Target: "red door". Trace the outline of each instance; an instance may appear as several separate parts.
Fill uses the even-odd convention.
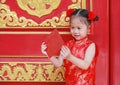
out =
[[[117,1],[111,0],[110,3],[110,26],[109,24],[110,28],[109,26],[110,30],[110,71],[109,69],[110,73],[110,85],[120,85],[120,45],[119,43],[120,41],[119,35],[120,31],[119,33],[120,28],[119,30],[120,27],[119,22],[120,18],[118,17],[120,13],[119,6],[120,8],[120,0],[115,0]]]
[[[93,0],[93,10],[97,13],[98,13],[100,21],[99,19],[98,23],[96,23],[94,30],[95,30],[94,33],[94,38],[96,42],[98,45],[98,58],[96,70],[97,75],[96,80],[96,85],[109,85],[109,5],[108,7],[109,3],[109,0],[102,0],[96,1],[98,0]]]
[[[19,67],[22,66],[25,71],[24,66],[30,66],[29,64],[33,65],[37,68],[34,68],[37,72],[39,65],[35,63],[38,62],[46,62],[50,61],[46,58],[43,58],[43,55],[39,52],[39,48],[38,48],[44,37],[49,33],[51,29],[50,30],[51,27],[46,28],[48,29],[44,29],[44,27],[41,29],[37,29],[40,27],[34,27],[35,23],[32,22],[27,22],[30,27],[30,23],[33,23],[33,27],[28,28],[27,25],[25,25],[25,27],[19,27],[19,25],[17,29],[16,25],[12,27],[9,27],[14,19],[15,18],[10,17],[8,17],[12,19],[7,22],[9,22],[4,28],[4,22],[1,26],[0,31],[0,47],[1,45],[0,52],[0,64],[1,68],[0,67],[0,72],[1,72],[5,69],[2,69],[5,65],[7,65],[11,67],[11,72],[15,67]],[[96,13],[97,13],[99,17],[99,21],[95,23],[94,30],[94,35],[91,36],[91,39],[97,44],[98,48],[98,57],[96,69],[96,85],[109,85],[109,60],[110,62],[109,53],[109,30],[110,32],[109,25],[109,0],[80,0],[84,2],[90,3],[90,6],[92,6],[92,10]],[[18,11],[21,9],[16,5],[15,1],[11,2],[8,0],[5,1],[7,2],[1,0],[1,4],[8,4],[13,7],[10,9],[13,11],[14,11],[14,7],[16,7],[16,13],[18,13],[18,18],[24,14],[26,16],[25,18],[34,20],[35,21],[38,23],[42,23],[40,22],[45,19],[52,16],[57,12],[56,16],[61,16],[58,14],[62,12],[61,10],[63,6],[64,11],[65,10],[67,9],[62,5],[60,5],[59,11],[56,11],[49,16],[48,15],[41,18],[41,21],[38,20],[39,15],[35,14],[33,17],[32,14],[27,14],[26,11]],[[35,84],[36,85],[40,84],[47,85],[56,85],[56,84],[60,85],[64,85],[64,82],[50,82],[46,81],[42,82],[36,81],[38,82],[29,82],[31,81],[26,82],[22,82],[22,79],[20,82],[16,81],[4,80],[5,79],[1,77],[8,75],[5,73],[8,71],[5,71],[0,77],[0,85],[18,85],[22,83],[24,85],[31,85]],[[67,37],[65,37],[65,41],[66,40],[70,38],[67,34],[63,35],[65,34],[63,33],[68,33],[68,30],[62,28],[62,29],[58,30],[64,34],[62,35]],[[67,5],[71,3],[65,0],[64,3],[68,4]],[[3,17],[3,21],[7,19],[7,17]],[[29,29],[23,29],[26,27]],[[13,62],[17,62],[19,64],[17,64]],[[20,25],[22,23],[22,19],[20,24],[19,22]],[[31,62],[35,64],[28,63]],[[49,5],[46,6],[49,8]],[[23,21],[25,20],[27,19],[23,19]],[[3,7],[1,10],[4,9]],[[34,8],[30,8],[33,9],[34,11]],[[62,2],[63,4],[63,1],[61,0]],[[15,3],[13,4],[12,4],[13,2]],[[23,26],[25,24],[21,25]],[[85,6],[84,4],[83,7]],[[15,17],[14,13],[13,14]],[[20,44],[15,44],[18,43]],[[10,84],[9,81],[11,82]]]

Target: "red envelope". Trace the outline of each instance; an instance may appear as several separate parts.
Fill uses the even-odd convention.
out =
[[[48,36],[45,40],[46,44],[47,44],[47,48],[46,51],[49,57],[55,56],[59,56],[61,47],[64,43],[64,42],[61,35],[59,33],[57,29],[54,29]]]

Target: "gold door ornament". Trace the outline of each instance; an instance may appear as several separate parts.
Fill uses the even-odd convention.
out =
[[[15,11],[11,11],[9,6],[6,4],[4,3],[8,0],[1,0],[0,5],[0,28],[13,27],[24,27],[22,28],[29,27],[35,27],[44,28],[42,27],[46,28],[51,27],[57,28],[56,27],[62,28],[63,26],[64,28],[69,26],[69,18],[66,18],[66,11],[64,10],[61,12],[60,17],[56,16],[54,16],[51,18],[46,19],[40,23],[37,22],[31,19],[28,19],[24,16],[18,17],[17,13]],[[57,10],[58,6],[59,7],[61,0],[16,0],[18,4],[19,7],[23,10],[27,11],[27,13],[31,14],[29,15],[40,17],[37,19],[39,19],[43,16],[48,15],[54,11],[52,10]],[[86,9],[86,2],[88,1],[84,0],[71,0],[72,4],[69,5],[68,4],[67,9],[74,8],[82,8]],[[90,0],[90,11],[92,8],[92,0]]]
[[[20,8],[26,11],[31,15],[34,15],[40,18],[41,17],[45,15],[50,14],[53,10],[57,9],[60,4],[61,0],[17,0],[17,2]]]
[[[65,71],[64,67],[56,68],[54,66],[51,62],[0,62],[0,82],[12,81],[13,82],[17,81],[26,82],[26,81],[29,82],[59,82],[57,81],[63,82],[64,80],[64,69]]]

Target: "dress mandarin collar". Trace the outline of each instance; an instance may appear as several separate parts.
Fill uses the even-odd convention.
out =
[[[85,43],[88,39],[88,35],[87,37],[85,37],[79,40],[76,40],[74,39],[75,44],[81,44]]]

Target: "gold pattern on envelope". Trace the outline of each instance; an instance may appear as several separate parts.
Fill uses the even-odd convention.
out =
[[[36,62],[38,63],[33,62],[35,63],[24,62],[22,63],[14,62],[16,63],[12,62],[7,62],[5,63],[0,63],[0,81],[4,82],[5,80],[5,82],[8,81],[14,81],[29,82],[33,81],[31,82],[49,82],[47,81],[52,82],[64,82],[64,69],[63,67],[55,68],[53,64],[49,62],[48,64],[47,62],[41,63]]]

